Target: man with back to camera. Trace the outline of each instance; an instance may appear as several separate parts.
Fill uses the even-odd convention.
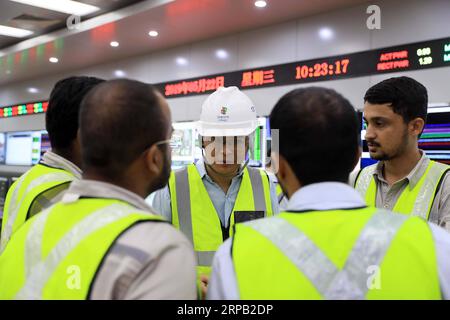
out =
[[[181,233],[155,213],[143,200],[148,194],[166,184],[170,174],[171,151],[169,144],[172,132],[171,115],[166,100],[150,85],[126,79],[109,81],[99,85],[90,92],[83,101],[80,113],[80,130],[83,170],[83,179],[73,182],[61,201],[30,219],[13,236],[0,260],[0,299],[196,299],[195,259],[191,244]]]
[[[378,163],[367,167],[360,171],[357,176],[352,175],[350,181],[365,199],[367,204],[405,214],[417,215],[450,231],[450,189],[449,166],[430,160],[423,150],[418,149],[418,140],[426,124],[428,101],[427,90],[423,85],[413,79],[406,77],[397,77],[385,80],[371,87],[366,93],[364,99],[364,120],[367,126],[366,139],[371,158],[379,161]]]
[[[203,160],[172,173],[168,186],[155,194],[153,207],[178,228],[191,240],[197,255],[198,273],[206,285],[214,252],[232,233],[234,223],[259,217],[268,216],[278,212],[275,184],[270,181],[266,172],[255,168],[247,167],[247,159],[250,141],[257,126],[256,110],[252,101],[236,87],[220,87],[203,102],[198,129],[202,146]]]
[[[78,116],[80,104],[84,96],[94,87],[105,80],[99,78],[83,76],[79,77],[71,77],[58,81],[51,92],[46,117],[46,125],[52,149],[44,154],[40,162],[20,177],[11,187],[8,191],[5,202],[0,245],[0,254],[3,252],[11,236],[25,221],[39,212],[60,200],[64,191],[68,188],[71,181],[81,178],[81,159],[79,141],[77,136],[78,126]]]
[[[273,147],[274,163],[278,164],[277,178],[289,200],[287,210],[274,217],[236,224],[233,238],[226,241],[219,249],[214,259],[208,294],[208,299],[450,299],[450,235],[444,230],[417,217],[394,214],[384,210],[366,206],[359,193],[347,184],[349,175],[360,157],[359,140],[359,126],[355,110],[349,101],[333,90],[317,87],[310,87],[291,91],[280,99],[272,111],[270,117],[271,128],[279,130],[279,149]]]

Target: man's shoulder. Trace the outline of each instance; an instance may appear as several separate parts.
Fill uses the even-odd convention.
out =
[[[171,224],[164,220],[150,220],[146,221],[144,220],[134,225],[118,237],[117,241],[123,244],[125,243],[129,246],[139,248],[146,251],[153,252],[156,248],[162,250],[165,248],[173,246],[191,246],[187,238]]]
[[[191,256],[194,261],[194,252],[192,246],[185,236],[178,230],[168,223],[156,223],[153,221],[142,221],[135,224],[117,237],[107,255],[115,260],[117,256],[117,252],[120,252],[121,260],[124,264],[128,260],[123,257],[139,258],[140,265],[140,269],[144,268],[148,265],[163,258],[175,253],[180,263]]]

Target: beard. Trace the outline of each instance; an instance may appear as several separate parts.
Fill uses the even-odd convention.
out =
[[[150,187],[149,190],[148,194],[150,194],[157,190],[164,188],[167,184],[169,180],[171,172],[171,162],[170,158],[165,156],[164,163],[163,167],[160,174],[154,181]]]
[[[380,161],[387,161],[392,160],[398,157],[403,154],[407,147],[408,143],[408,135],[407,128],[405,128],[402,135],[401,142],[399,145],[394,151],[389,153],[387,152],[380,151],[380,153],[378,154],[370,155],[372,159]],[[382,145],[378,144],[379,148],[380,147]]]

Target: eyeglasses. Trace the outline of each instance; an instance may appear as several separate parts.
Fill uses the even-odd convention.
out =
[[[167,144],[169,143],[170,145],[171,139],[168,139],[166,140],[159,141],[147,146],[142,152],[142,155],[146,153],[153,145],[159,146],[160,145]]]
[[[158,145],[156,146],[166,144],[171,142],[171,139],[166,139],[168,140],[164,140],[154,143],[154,145]]]

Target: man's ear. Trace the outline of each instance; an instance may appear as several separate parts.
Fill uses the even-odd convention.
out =
[[[287,170],[287,163],[285,159],[282,155],[277,154],[276,157],[276,159],[277,163],[276,162],[277,170],[277,176],[279,180],[283,180],[283,182],[286,178]]]
[[[409,122],[409,130],[412,135],[419,137],[421,134],[423,130],[425,125],[425,121],[421,118],[415,118]]]
[[[355,168],[359,162],[362,155],[362,147],[360,146],[358,146],[358,151],[357,151],[355,159],[354,158],[353,168]]]
[[[161,172],[161,171],[164,165],[164,158],[162,152],[158,146],[156,145],[152,145],[145,154],[145,163],[148,170],[152,173],[160,174],[158,173]]]

